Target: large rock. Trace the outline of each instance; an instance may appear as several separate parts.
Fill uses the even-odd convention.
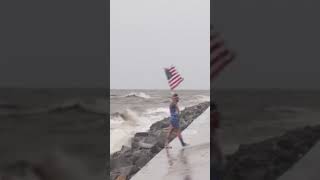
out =
[[[224,180],[275,180],[285,172],[291,167],[305,154],[309,151],[312,147],[320,138],[320,126],[313,127],[307,127],[294,130],[290,131],[279,137],[275,137],[261,142],[247,145],[240,145],[239,149],[232,155],[227,156],[227,164],[225,168],[224,175]]]
[[[144,166],[159,152],[163,149],[167,136],[169,124],[169,118],[164,118],[164,119],[153,124],[151,126],[148,132],[140,132],[135,134],[131,141],[131,148],[124,147],[119,151],[111,155],[110,166],[111,171],[110,176],[111,180],[115,179],[121,175],[130,178]],[[191,122],[205,111],[209,106],[209,101],[192,107],[189,107],[182,111],[180,115],[180,121],[181,129],[185,129]],[[170,141],[175,137],[174,134],[169,138]],[[122,171],[127,170],[124,172]]]
[[[164,128],[168,128],[170,124],[169,119],[170,118],[164,118],[166,119],[157,122],[151,125],[150,130],[152,132],[157,131]]]

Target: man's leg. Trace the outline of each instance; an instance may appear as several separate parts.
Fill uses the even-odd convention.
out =
[[[171,148],[167,145],[169,144],[169,139],[174,129],[171,124],[170,126],[170,130],[169,130],[166,138],[165,145],[166,148]]]
[[[177,129],[177,135],[182,145],[182,146],[186,146],[187,145],[183,140],[181,133],[181,130],[179,129]]]

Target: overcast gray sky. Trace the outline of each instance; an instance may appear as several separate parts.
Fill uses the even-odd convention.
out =
[[[77,4],[72,1],[43,1],[40,3],[36,1],[1,1],[0,10],[1,14],[0,19],[0,87],[28,87],[38,88],[91,87],[108,87],[108,73],[106,49],[107,35],[105,9],[105,1],[93,1],[89,4],[87,0],[77,0]]]
[[[172,65],[176,65],[177,69],[186,80],[178,88],[185,89],[210,89],[209,67],[210,59],[209,47],[210,21],[210,0],[111,0],[110,34],[111,44],[110,54],[111,58],[110,83],[111,89],[167,89],[168,85],[163,68]]]
[[[234,63],[227,68],[221,75],[215,83],[216,87],[246,88],[250,87],[259,88],[320,88],[319,80],[320,74],[320,57],[319,50],[320,34],[319,36],[320,28],[319,20],[320,14],[320,1],[312,0],[264,0],[260,1],[254,0],[215,0],[212,5],[213,15],[212,19],[217,29],[223,33],[230,46],[239,54]]]

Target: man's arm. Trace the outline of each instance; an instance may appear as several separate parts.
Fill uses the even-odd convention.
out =
[[[175,104],[177,113],[178,113],[179,116],[180,112],[179,108],[177,104]]]

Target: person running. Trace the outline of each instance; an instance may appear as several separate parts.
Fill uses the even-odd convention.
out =
[[[172,99],[172,101],[169,108],[170,110],[170,129],[167,136],[165,146],[167,148],[171,148],[168,144],[171,135],[175,130],[177,133],[177,135],[180,141],[182,146],[186,146],[187,145],[183,140],[182,135],[181,137],[181,132],[179,124],[179,119],[180,111],[178,106],[179,98],[178,94],[173,94]]]

